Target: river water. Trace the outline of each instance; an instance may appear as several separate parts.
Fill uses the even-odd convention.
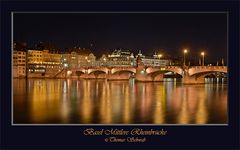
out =
[[[227,100],[228,88],[227,84],[219,83],[213,83],[189,85],[183,85],[177,82],[135,82],[134,80],[124,81],[89,80],[55,79],[13,79],[13,123],[16,124],[227,124],[228,107]]]

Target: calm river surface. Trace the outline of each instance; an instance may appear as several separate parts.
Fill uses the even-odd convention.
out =
[[[227,124],[227,95],[228,91],[227,84],[210,84],[184,85],[174,82],[134,82],[134,80],[124,81],[87,80],[55,79],[13,79],[13,123],[16,124]]]

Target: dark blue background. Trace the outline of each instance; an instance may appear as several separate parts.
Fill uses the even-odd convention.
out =
[[[1,1],[1,56],[1,105],[1,123],[1,147],[6,149],[13,148],[17,149],[21,148],[25,149],[28,148],[32,149],[37,148],[64,148],[68,149],[73,148],[94,148],[98,149],[103,148],[133,148],[144,149],[159,148],[168,149],[188,148],[192,149],[196,148],[219,149],[235,149],[239,148],[239,80],[239,23],[240,5],[239,1],[226,0],[212,1],[124,1],[93,1],[88,1],[14,1]],[[229,126],[142,126],[143,129],[164,129],[168,131],[168,135],[163,137],[155,136],[147,136],[147,142],[138,144],[126,143],[105,143],[103,136],[96,136],[86,137],[81,133],[89,126],[11,126],[11,43],[11,11],[98,11],[161,11],[206,11],[210,12],[221,11],[229,11],[229,51],[228,55],[229,73],[229,95],[228,99],[229,105]],[[135,126],[95,126],[94,129],[111,128],[116,128],[130,130]]]

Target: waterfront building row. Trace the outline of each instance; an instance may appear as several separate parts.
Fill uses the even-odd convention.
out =
[[[50,50],[33,50],[31,49],[26,51],[22,51],[14,50],[13,53],[13,77],[25,77],[28,75],[40,74],[44,77],[47,73],[49,75],[53,75],[60,71],[65,67],[70,68],[74,68],[86,66],[91,62],[94,63],[94,62],[96,58],[92,53],[88,54],[81,55],[74,52],[61,54],[59,53],[53,53],[48,51]]]
[[[70,52],[64,53],[55,52],[47,50],[42,50],[30,49],[26,51],[13,50],[13,77],[18,77],[35,76],[33,75],[42,76],[52,76],[57,73],[64,69],[70,69],[83,68],[101,66],[112,66],[110,67],[119,66],[136,66],[137,57],[140,57],[142,61],[145,66],[165,66],[170,64],[170,60],[162,59],[155,57],[147,57],[141,54],[141,50],[135,57],[130,51],[126,50],[115,50],[109,55],[102,55],[102,57],[97,60],[95,55],[89,51],[88,53],[84,52],[84,53],[79,50],[74,50]]]

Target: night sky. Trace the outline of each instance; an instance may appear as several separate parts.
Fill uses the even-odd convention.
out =
[[[227,14],[223,13],[66,13],[15,13],[13,20],[14,42],[27,42],[30,46],[40,41],[53,43],[62,49],[74,47],[91,48],[93,53],[98,56],[102,55],[104,53],[109,53],[115,49],[129,49],[136,54],[140,49],[144,55],[152,55],[155,51],[162,54],[177,57],[182,56],[183,50],[185,48],[189,49],[188,57],[197,61],[200,56],[200,52],[204,49],[206,56],[206,63],[215,63],[223,57],[226,63],[227,57]]]

